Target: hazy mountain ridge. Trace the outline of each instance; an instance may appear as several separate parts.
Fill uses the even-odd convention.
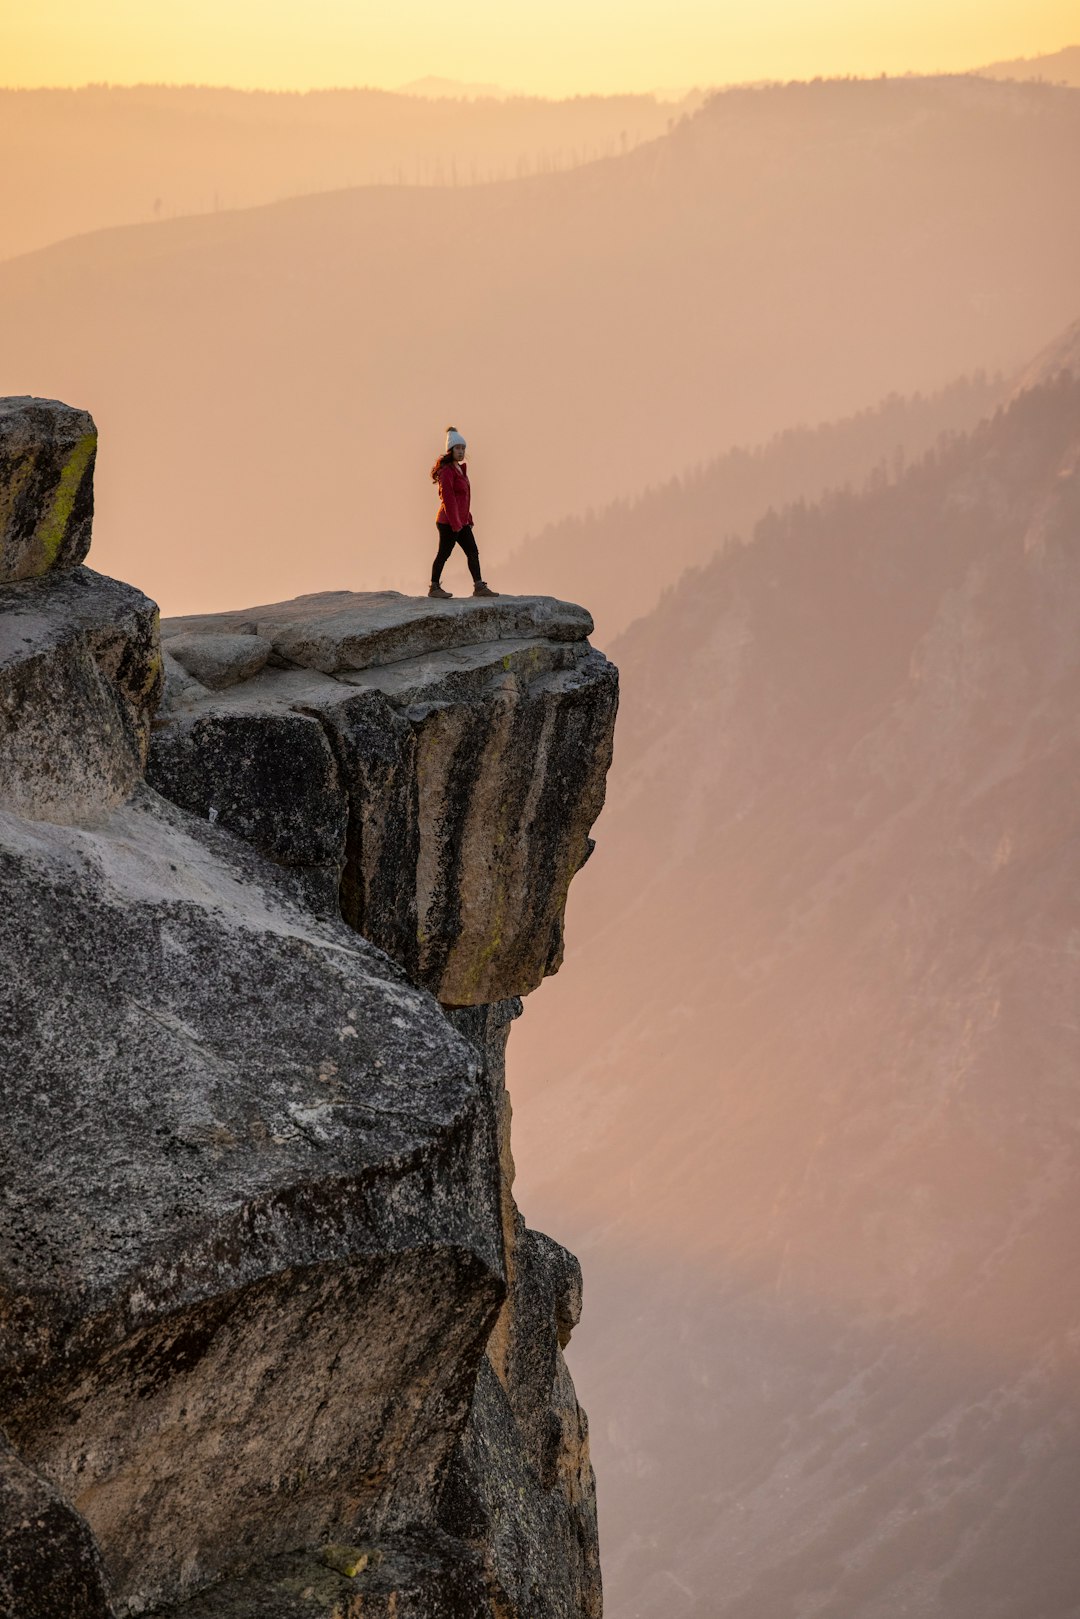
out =
[[[0,344],[5,388],[96,400],[112,448],[99,473],[99,552],[112,572],[138,575],[171,612],[230,605],[258,563],[265,593],[284,596],[325,585],[422,589],[431,559],[434,508],[426,472],[448,420],[469,437],[477,533],[489,572],[525,533],[574,509],[633,492],[732,443],[761,441],[792,423],[843,416],[888,393],[936,389],[976,366],[1011,369],[1072,317],[1080,263],[1080,204],[1073,178],[1080,149],[1080,100],[1069,91],[969,79],[829,83],[725,92],[655,142],[569,172],[470,188],[371,187],[213,216],[102,232],[0,264]],[[445,243],[468,243],[462,273],[447,277]],[[536,585],[562,594],[558,577]]]
[[[567,928],[575,974],[545,990],[511,1054],[522,1165],[534,1165],[531,1204],[562,1209],[592,1278],[592,1329],[579,1346],[576,1375],[593,1408],[609,1602],[621,1619],[687,1614],[717,1619],[800,1619],[855,1612],[863,1619],[1072,1619],[1080,1602],[1080,1572],[1072,1509],[1080,1479],[1075,1302],[1065,1286],[1080,1208],[1080,1148],[1075,1107],[1080,745],[1080,380],[1065,376],[1023,395],[972,433],[880,487],[781,512],[680,587],[617,642],[626,703],[603,838],[611,863],[585,876]],[[545,1031],[582,1044],[578,1067],[556,1079]]]
[[[980,74],[999,78],[1020,79],[1039,79],[1051,82],[1080,86],[1080,45],[1069,45],[1058,51],[1026,58],[1015,58],[995,62],[978,69]]]
[[[678,113],[699,104],[699,94],[676,106],[649,96],[576,97],[561,100],[509,95],[474,100],[476,87],[462,86],[438,96],[421,87],[394,92],[368,88],[301,92],[246,91],[208,86],[93,86],[78,89],[0,90],[0,148],[19,157],[0,172],[0,260],[88,231],[144,221],[260,205],[296,195],[366,184],[462,186],[572,166],[661,135]]]
[[[572,599],[594,601],[605,635],[619,634],[636,618],[650,610],[686,568],[705,564],[726,542],[748,536],[768,509],[796,499],[815,500],[831,488],[862,484],[875,467],[884,477],[921,455],[940,435],[970,428],[1005,396],[1005,380],[978,375],[960,380],[932,396],[894,397],[839,421],[786,429],[761,446],[740,446],[642,493],[579,516],[568,516],[528,538],[500,567],[500,580],[508,589],[527,590],[531,580],[558,578],[561,591]]]

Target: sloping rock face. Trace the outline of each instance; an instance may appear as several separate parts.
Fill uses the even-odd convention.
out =
[[[92,832],[4,818],[0,938],[9,968],[4,1010],[10,1070],[5,1121],[2,1424],[15,1449],[85,1514],[100,1543],[120,1611],[135,1611],[252,1559],[320,1538],[431,1520],[431,1497],[467,1412],[477,1365],[504,1290],[497,1174],[475,1054],[386,959],[340,925],[319,924],[230,837],[194,822],[144,790]]]
[[[162,675],[155,604],[135,589],[80,568],[29,582],[0,587],[0,798],[6,807],[38,819],[73,823],[122,802],[142,778],[146,760],[151,717],[161,691]]]
[[[417,602],[393,593],[365,596],[342,592],[237,613],[167,621],[161,629],[166,655],[185,671],[170,681],[151,749],[149,777],[157,789],[191,811],[234,829],[273,859],[303,874],[312,895],[393,956],[447,1006],[482,1006],[528,992],[562,962],[562,914],[569,882],[591,851],[588,833],[602,805],[617,695],[616,671],[585,640],[592,622],[581,608],[543,598]],[[246,637],[253,649],[250,669],[236,650]],[[193,679],[199,668],[216,691]]]
[[[503,1053],[516,1000],[477,1001],[493,984],[529,982],[556,964],[564,888],[584,857],[610,751],[615,675],[583,639],[586,615],[557,603],[500,603],[498,615],[433,619],[425,603],[349,600],[346,610],[182,632],[174,659],[160,657],[156,609],[137,592],[75,565],[0,590],[0,1013],[5,1111],[0,1180],[0,1467],[0,1613],[8,1619],[109,1619],[151,1611],[207,1619],[313,1619],[317,1616],[562,1619],[599,1613],[594,1500],[584,1424],[560,1352],[580,1304],[575,1261],[524,1226],[514,1205]],[[152,775],[177,801],[162,796],[141,774],[166,663],[169,700],[154,740]],[[468,855],[452,862],[436,814],[464,826]],[[469,735],[468,747],[416,740],[429,725]],[[483,910],[508,899],[529,908],[503,920]],[[311,668],[291,667],[278,641],[312,658]]]

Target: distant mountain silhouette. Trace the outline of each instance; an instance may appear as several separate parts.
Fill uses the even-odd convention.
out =
[[[706,563],[726,543],[747,537],[768,509],[799,498],[813,500],[829,489],[862,482],[878,463],[891,469],[921,455],[940,435],[971,427],[1006,395],[1004,380],[976,375],[929,396],[893,397],[848,418],[814,427],[789,428],[762,446],[737,447],[631,499],[620,499],[584,516],[568,516],[528,538],[499,568],[500,580],[505,589],[527,593],[542,584],[561,597],[591,604],[601,644],[625,629],[632,620],[651,610],[684,569]]]
[[[88,86],[77,89],[0,90],[0,148],[19,157],[0,170],[0,260],[64,238],[104,227],[260,205],[293,196],[368,184],[460,186],[566,168],[620,151],[663,133],[678,108],[649,95],[587,96],[558,100],[491,93],[491,88],[431,80],[394,92],[366,88],[301,92],[248,91],[206,86]],[[699,95],[683,103],[686,110],[700,103]]]
[[[998,78],[1020,80],[1038,79],[1053,83],[1080,86],[1080,45],[1070,45],[1058,51],[1028,58],[1019,58],[995,62],[979,69],[981,74]]]
[[[398,93],[404,95],[418,95],[432,98],[491,97],[501,99],[519,93],[492,83],[467,83],[453,79],[429,75],[409,82],[397,87]]]
[[[1012,369],[1073,317],[1080,274],[1080,98],[1069,91],[964,77],[937,80],[845,81],[725,92],[628,155],[517,181],[459,189],[373,186],[254,209],[99,232],[0,265],[0,381],[6,392],[35,392],[91,403],[105,430],[95,555],[104,569],[137,580],[174,612],[333,586],[426,588],[435,511],[427,470],[450,420],[468,436],[477,534],[489,573],[525,534],[577,510],[641,491],[736,444],[760,443],[787,426],[843,417],[890,393],[932,392],[973,368]],[[663,571],[662,544],[627,565]],[[451,564],[450,588],[462,588],[463,570]]]
[[[1080,635],[1080,378],[1064,372],[898,474],[766,517],[752,539],[696,571],[613,645],[625,691],[608,805],[568,919],[568,971],[542,989],[510,1044],[523,1204],[581,1253],[590,1290],[573,1369],[593,1421],[609,1607],[623,1619],[1073,1619],[1079,1610],[1080,1330],[1074,1276],[1080,1213]]]

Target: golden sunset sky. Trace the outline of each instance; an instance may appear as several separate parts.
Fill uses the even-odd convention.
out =
[[[1079,0],[667,0],[458,0],[394,0],[391,4],[357,0],[115,0],[35,0],[23,6],[0,0],[0,84],[9,87],[152,82],[220,84],[249,88],[294,89],[365,85],[390,89],[422,76],[435,75],[546,95],[670,89],[770,78],[961,70],[999,59],[1047,53],[1080,40]]]

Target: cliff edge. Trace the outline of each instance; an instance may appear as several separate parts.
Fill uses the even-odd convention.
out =
[[[6,1118],[0,1226],[0,1613],[26,1619],[100,1619],[149,1612],[201,1619],[599,1615],[595,1501],[586,1427],[561,1353],[581,1311],[581,1276],[573,1256],[524,1224],[515,1206],[503,1052],[519,999],[560,964],[565,890],[592,847],[587,833],[602,804],[617,697],[616,672],[586,641],[592,623],[581,609],[539,598],[441,604],[390,595],[334,594],[162,626],[145,596],[84,567],[92,510],[93,422],[55,401],[0,404],[0,924]]]

